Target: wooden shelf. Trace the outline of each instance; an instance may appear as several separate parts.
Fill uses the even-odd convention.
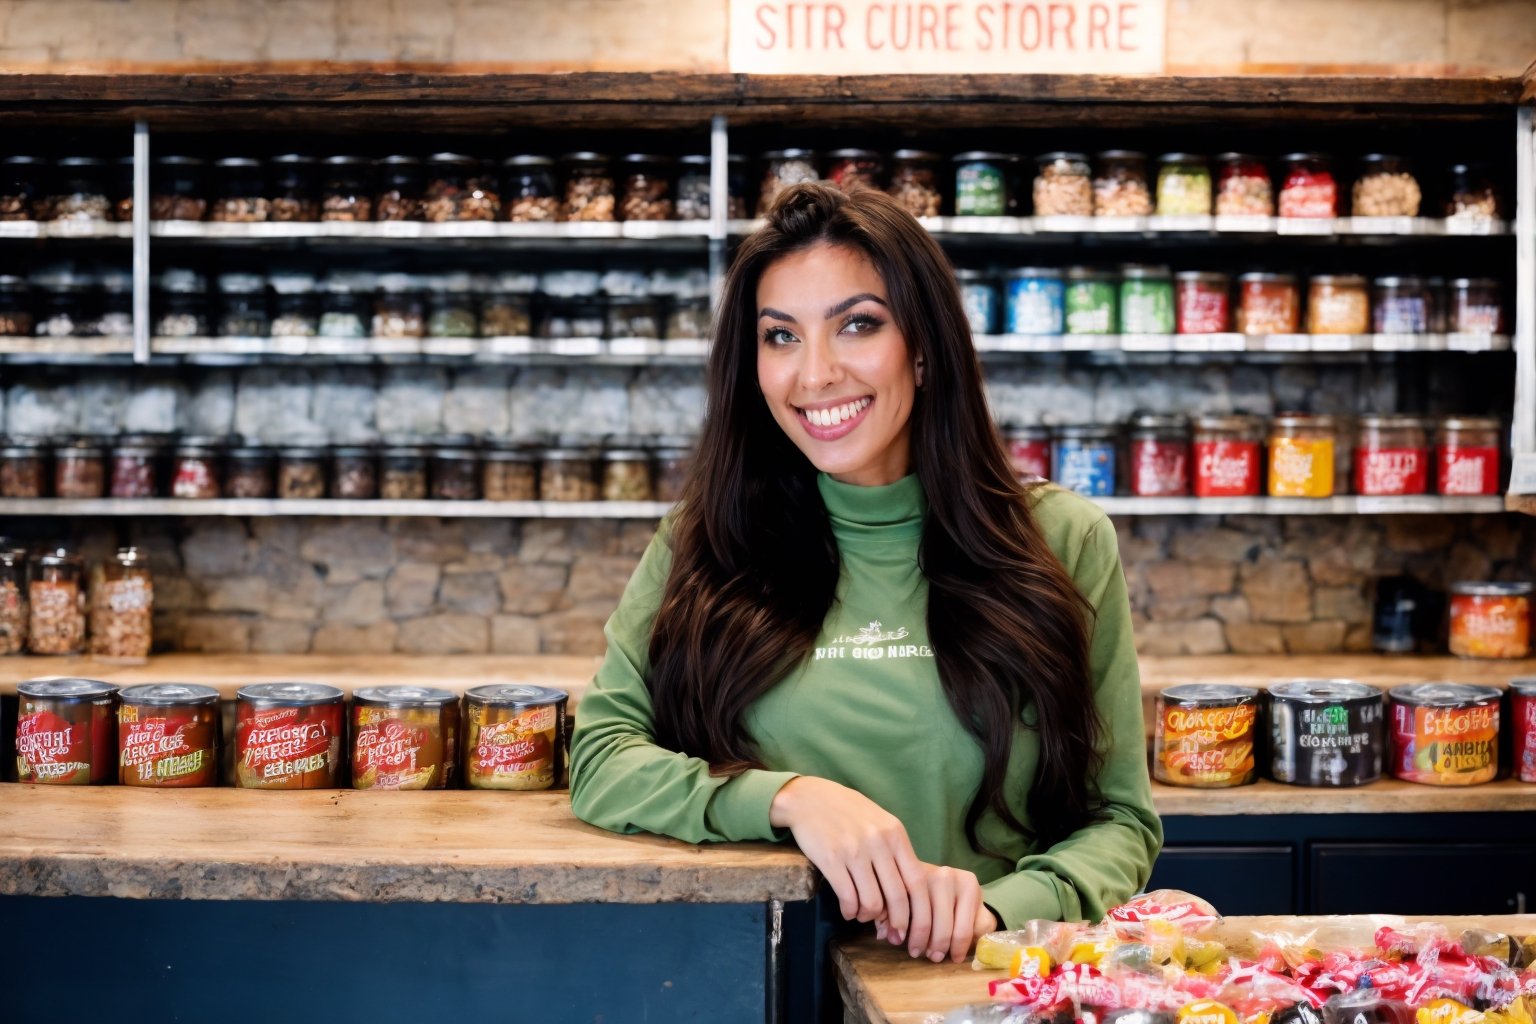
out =
[[[1247,786],[1225,789],[1196,789],[1153,782],[1154,803],[1160,816],[1334,815],[1505,812],[1536,812],[1536,784],[1505,780],[1474,786],[1429,786],[1386,778],[1375,783],[1353,788],[1325,788],[1294,786],[1262,780]]]
[[[1514,660],[1466,659],[1447,656],[1352,654],[1300,655],[1142,656],[1139,661],[1143,693],[1149,695],[1168,686],[1186,683],[1224,683],[1263,688],[1275,682],[1296,679],[1350,679],[1381,687],[1423,682],[1454,682],[1505,687],[1512,678],[1536,675],[1536,658]]]

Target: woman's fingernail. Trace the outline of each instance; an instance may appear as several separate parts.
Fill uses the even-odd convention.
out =
[[[934,963],[941,963],[945,958],[945,954],[941,951],[936,951],[929,954],[929,959]]]
[[[909,954],[911,958],[918,958],[920,954],[919,950],[915,948],[909,948]]]
[[[905,942],[905,932],[897,932],[894,936],[894,944],[899,945]]]
[[[877,939],[883,940],[886,936],[886,925],[882,922],[877,922],[875,932]]]

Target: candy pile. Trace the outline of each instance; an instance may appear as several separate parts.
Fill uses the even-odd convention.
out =
[[[1009,977],[988,983],[993,1002],[960,1008],[942,1018],[942,1024],[1426,1024],[1536,1024],[1536,939],[1519,940],[1496,932],[1466,931],[1455,937],[1443,924],[1389,925],[1369,919],[1288,918],[1285,931],[1258,930],[1234,935],[1210,903],[1178,890],[1158,890],[1112,910],[1100,924],[1029,921],[1023,929],[986,935],[977,943],[975,969],[1008,969]]]

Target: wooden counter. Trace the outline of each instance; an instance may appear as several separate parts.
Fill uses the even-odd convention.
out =
[[[1223,789],[1201,789],[1172,786],[1153,781],[1153,795],[1156,808],[1161,816],[1404,814],[1455,812],[1536,812],[1536,784],[1509,780],[1464,787],[1443,787],[1384,779],[1366,786],[1343,789],[1325,789],[1288,785],[1262,780],[1247,786]]]
[[[936,965],[924,960],[912,960],[903,948],[894,948],[869,936],[835,945],[833,957],[846,1010],[845,1024],[922,1024],[933,1014],[941,1015],[964,1004],[988,1002],[987,981],[1006,976],[1004,971],[976,971],[967,963],[958,965],[947,962]],[[1536,914],[1434,918],[1456,929],[1479,927],[1519,935],[1536,934]],[[1252,929],[1281,926],[1291,919],[1280,917],[1228,917],[1218,933],[1230,939]],[[1366,926],[1421,918],[1380,918],[1374,921],[1366,918],[1338,918],[1334,920],[1355,920]]]

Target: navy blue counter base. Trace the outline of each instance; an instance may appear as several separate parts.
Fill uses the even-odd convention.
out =
[[[642,1021],[759,1024],[772,1019],[768,906],[760,904],[540,905],[323,903],[0,897],[0,926],[27,954],[6,973],[0,1020],[22,1024],[98,1019],[106,1007],[114,1024],[232,1024],[313,1021],[417,1024],[457,1020],[538,1024],[621,1024]]]

